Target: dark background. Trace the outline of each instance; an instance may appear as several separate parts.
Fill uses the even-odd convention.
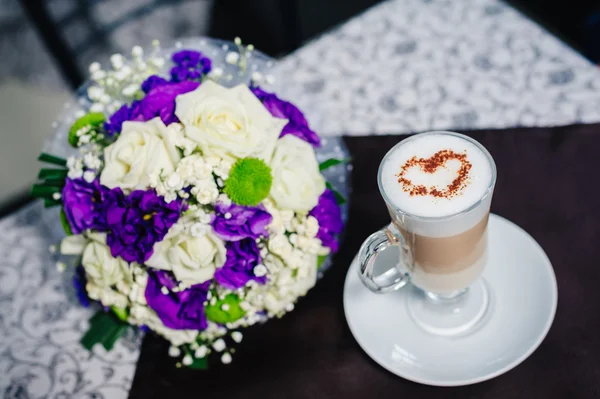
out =
[[[218,0],[214,8],[211,29],[212,36],[225,38],[239,36],[257,45],[272,56],[292,51],[305,41],[357,14],[380,1],[374,0],[263,0],[256,1],[243,0]],[[600,61],[600,0],[508,0],[509,4],[523,12],[582,53],[594,62]],[[241,23],[228,23],[233,20]]]
[[[380,0],[214,0],[209,17],[209,36],[230,40],[237,36],[242,37],[246,43],[251,43],[269,55],[276,57],[290,53],[311,39],[380,2]],[[180,0],[152,0],[123,12],[116,21],[102,25],[94,13],[101,1],[87,0],[78,0],[75,11],[68,15],[60,17],[51,11],[60,0],[45,1],[19,0],[22,6],[38,31],[46,46],[50,50],[66,81],[74,88],[80,85],[85,75],[82,65],[78,60],[86,52],[97,54],[108,46],[108,37],[114,30],[159,8],[192,2]],[[595,63],[600,62],[600,0],[508,0],[509,3],[552,32]],[[89,38],[82,43],[74,44],[77,39],[68,33],[73,20],[88,27]],[[191,36],[198,35],[193,26],[184,25],[177,27],[176,36]],[[421,0],[425,2],[431,2],[439,0]],[[146,27],[148,32],[152,32],[151,27]]]

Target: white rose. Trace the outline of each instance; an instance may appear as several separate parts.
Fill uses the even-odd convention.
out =
[[[124,190],[147,189],[150,185],[150,176],[161,172],[166,175],[171,175],[180,159],[179,151],[175,146],[177,141],[176,133],[168,130],[159,117],[146,122],[124,122],[122,130],[116,142],[105,148],[104,153],[105,166],[100,177],[100,182],[110,188],[119,187]]]
[[[60,253],[64,255],[78,255],[82,254],[89,240],[82,234],[77,235],[73,235],[65,237],[61,242],[60,247]]]
[[[241,85],[231,88],[226,88],[210,80],[200,85],[196,90],[180,95],[176,98],[176,114],[184,126],[186,137],[198,143],[204,155],[208,156],[212,155],[231,160],[252,156],[267,160],[270,156],[276,141],[288,120],[273,117],[246,85]]]
[[[306,142],[292,135],[287,135],[278,140],[270,163],[273,179],[270,194],[276,205],[280,208],[293,210],[299,212],[308,212],[317,205],[319,196],[325,191],[325,181],[319,170],[319,166],[312,146]]]
[[[82,264],[86,273],[87,280],[86,289],[87,293],[91,299],[100,301],[105,306],[127,307],[129,303],[127,296],[114,286],[129,286],[133,282],[132,277],[128,263],[120,258],[115,258],[111,255],[109,247],[105,245],[106,239],[106,234],[100,233],[89,233],[87,237],[88,241],[83,251],[82,260]]]
[[[89,297],[93,300],[97,300],[105,306],[115,306],[119,308],[126,308],[129,304],[129,300],[127,296],[110,287],[96,285],[92,281],[88,281],[86,285],[86,291]]]
[[[147,288],[148,277],[147,270],[136,263],[129,264],[132,278],[128,281],[124,280],[116,285],[116,289],[122,294],[127,296],[132,303],[147,304],[145,296],[146,286]]]
[[[189,286],[207,281],[213,277],[215,270],[225,264],[226,250],[223,242],[211,232],[201,235],[193,236],[184,229],[176,228],[169,232],[163,241],[156,243],[154,247],[154,253],[146,263],[150,267],[165,270],[171,270],[178,280]]]
[[[95,238],[88,243],[83,251],[82,264],[86,272],[88,280],[97,286],[102,287],[110,287],[126,279],[130,275],[128,263],[120,257],[116,258],[111,255],[110,248],[105,244],[106,234],[97,234]]]

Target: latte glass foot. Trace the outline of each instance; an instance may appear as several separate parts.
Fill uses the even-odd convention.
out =
[[[466,289],[446,295],[440,295],[415,289],[407,297],[406,304],[408,312],[411,318],[419,327],[432,334],[442,336],[455,336],[467,334],[478,327],[488,311],[490,300],[489,292],[483,279],[479,280]]]

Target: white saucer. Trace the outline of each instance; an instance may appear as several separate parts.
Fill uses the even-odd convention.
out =
[[[392,373],[415,382],[438,386],[456,386],[472,384],[493,378],[510,370],[526,359],[540,344],[548,332],[554,318],[557,304],[557,284],[551,264],[543,250],[529,234],[511,222],[497,215],[490,215],[489,228],[489,259],[482,276],[490,292],[490,306],[483,324],[468,335],[456,337],[445,337],[433,335],[420,328],[411,320],[405,305],[407,296],[415,294],[416,289],[409,285],[389,294],[373,294],[359,280],[356,258],[349,269],[344,288],[344,310],[351,332],[364,351],[374,360]],[[378,262],[397,262],[397,251],[390,249],[383,253]]]

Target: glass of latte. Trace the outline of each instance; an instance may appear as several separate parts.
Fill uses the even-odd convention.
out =
[[[417,289],[410,292],[406,302],[410,316],[420,326],[433,334],[449,336],[468,332],[480,322],[486,314],[490,299],[487,287],[481,276],[487,259],[487,225],[496,176],[496,167],[490,154],[483,146],[471,138],[457,133],[437,131],[415,135],[400,142],[387,153],[379,166],[378,185],[391,217],[391,224],[368,237],[359,250],[359,274],[364,284],[374,293],[384,293],[396,290],[410,282]],[[400,249],[399,260],[396,265],[376,275],[375,260],[380,251],[395,245]]]

